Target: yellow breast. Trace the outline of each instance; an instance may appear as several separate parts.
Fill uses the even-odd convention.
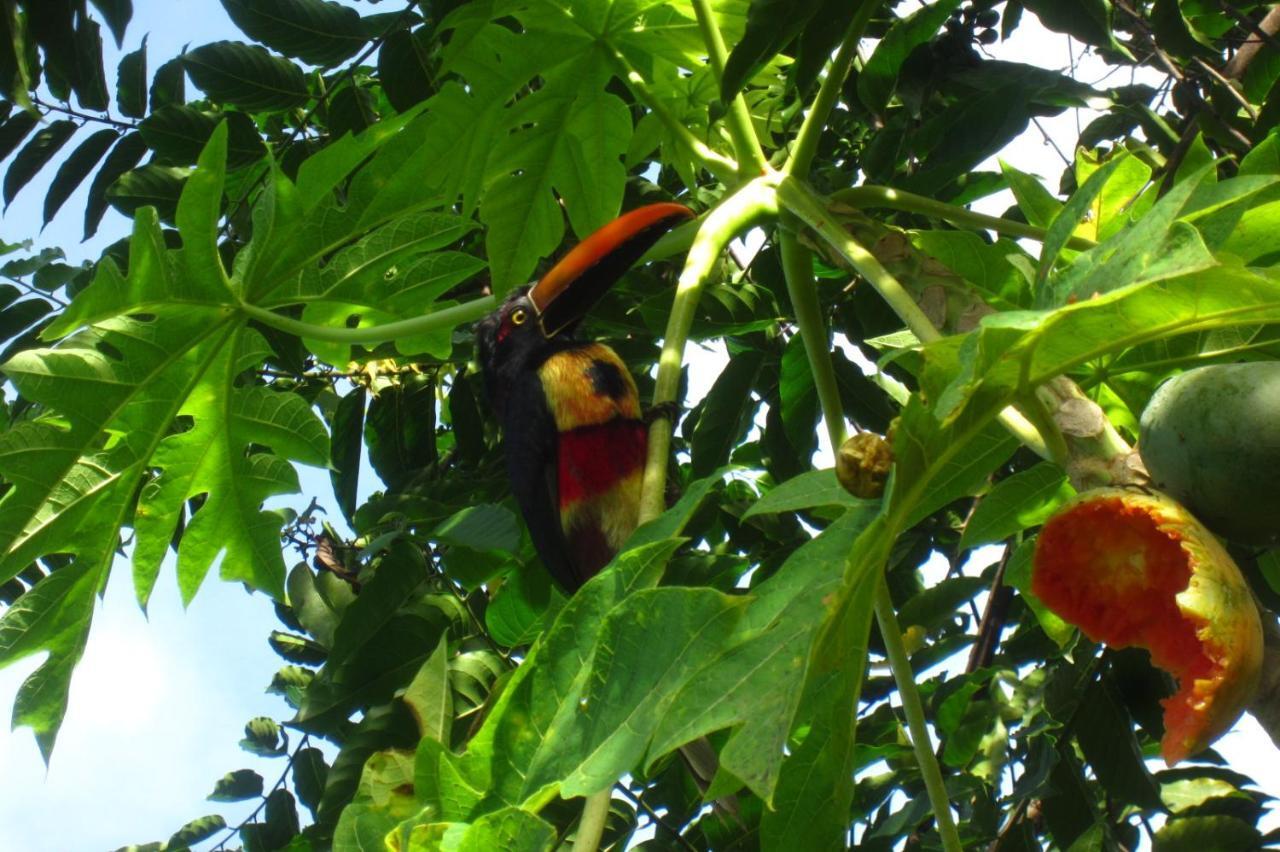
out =
[[[562,432],[581,427],[606,423],[616,418],[638,419],[640,415],[638,393],[633,379],[624,363],[612,349],[600,343],[591,343],[577,348],[558,352],[546,360],[538,371],[547,401],[558,430]]]

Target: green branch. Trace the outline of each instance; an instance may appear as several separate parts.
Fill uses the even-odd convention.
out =
[[[950,809],[949,800],[928,727],[919,693],[916,688],[910,662],[885,579],[882,575],[877,580],[875,599],[875,612],[885,646],[891,669],[898,687],[903,711],[907,719],[911,741],[933,811],[943,849],[947,852],[962,852],[963,848]]]
[[[964,208],[901,190],[885,187],[866,185],[837,191],[831,195],[832,200],[855,208],[882,207],[930,216],[949,222],[953,225],[992,230],[1013,237],[1033,239],[1042,242],[1046,239],[1047,230],[1031,225],[975,212]],[[1073,236],[1067,240],[1067,248],[1083,251],[1096,247],[1097,243],[1086,238]]]
[[[586,797],[581,817],[573,846],[573,852],[597,852],[610,810],[612,786],[604,790]]]
[[[765,172],[769,167],[755,132],[745,100],[739,92],[729,104],[726,119],[729,132],[733,141],[739,164],[739,175],[755,177]],[[709,60],[718,84],[722,82],[728,54],[722,35],[716,25],[709,0],[692,0],[700,30],[709,55]]]
[[[830,338],[822,315],[812,268],[812,253],[799,244],[794,233],[783,231],[779,237],[783,272],[813,377],[833,452],[838,452],[846,437],[846,427],[839,387],[830,353]]]
[[[778,201],[798,217],[852,265],[855,270],[864,277],[906,324],[909,329],[923,344],[939,340],[943,337],[906,289],[868,250],[836,223],[813,191],[800,181],[786,175],[778,182]],[[1013,408],[1007,408],[998,415],[1002,425],[1021,442],[1045,459],[1053,458],[1047,442],[1027,419]]]
[[[654,405],[677,401],[684,350],[702,290],[714,272],[721,253],[733,237],[777,210],[775,189],[776,175],[771,173],[748,183],[723,201],[707,215],[694,239],[678,281],[675,297],[664,335],[654,395]],[[657,417],[650,426],[639,519],[641,524],[661,514],[664,500],[666,471],[670,449],[672,424],[664,417]]]
[[[1048,407],[1034,388],[1018,395],[1016,406],[1029,423],[1044,440],[1049,454],[1049,460],[1066,469],[1070,458],[1070,450],[1060,429]]]
[[[807,176],[828,118],[839,97],[843,83],[857,55],[858,44],[878,4],[875,0],[862,0],[862,4],[854,15],[849,28],[835,56],[796,138],[795,145],[782,170],[787,173],[799,177]]]
[[[918,690],[882,572],[873,580],[877,585],[875,613],[888,653],[888,658],[907,719],[918,766],[924,780],[944,850],[948,852],[961,852],[962,848],[952,815],[940,767],[934,752]],[[799,245],[793,233],[783,233],[780,239],[784,274],[801,332],[833,450],[838,451],[845,438],[845,419],[831,357],[828,333],[820,308],[810,253]]]
[[[867,280],[921,342],[926,343],[941,339],[941,333],[936,329],[912,296],[878,260],[839,225],[813,191],[796,178],[785,175],[778,184],[778,199],[783,206],[792,212],[851,264],[853,268]]]
[[[609,51],[619,74],[632,92],[666,127],[675,138],[688,149],[698,162],[718,179],[727,185],[737,183],[738,163],[715,150],[694,135],[684,123],[680,121],[652,91],[648,83],[619,50],[609,45]]]
[[[440,309],[420,317],[368,327],[354,328],[315,325],[290,318],[248,303],[240,303],[239,310],[250,318],[270,327],[308,339],[343,344],[377,344],[434,331],[444,330],[478,320],[498,306],[496,296],[486,296],[472,301]]]

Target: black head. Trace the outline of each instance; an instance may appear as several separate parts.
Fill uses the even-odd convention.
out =
[[[536,311],[528,298],[529,286],[512,290],[499,308],[477,323],[475,327],[476,343],[476,360],[481,368],[489,401],[495,412],[501,416],[508,387],[520,374],[533,367],[545,357],[549,339],[543,332]]]
[[[693,212],[678,204],[658,203],[635,209],[604,226],[578,244],[534,285],[513,290],[499,308],[476,325],[476,358],[482,369],[490,402],[500,417],[511,383],[527,370],[537,367],[552,352],[572,339],[572,333],[583,316],[616,281],[670,228],[693,217]]]

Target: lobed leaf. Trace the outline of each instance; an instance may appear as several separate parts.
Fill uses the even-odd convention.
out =
[[[800,701],[811,647],[822,615],[823,600],[840,585],[839,573],[831,568],[840,565],[870,518],[855,510],[846,513],[818,536],[794,551],[777,574],[752,590],[755,598],[748,607],[732,641],[691,676],[659,720],[646,758],[648,765],[680,745],[727,727],[735,729],[719,755],[724,768],[767,802],[772,801]]]
[[[791,512],[818,507],[836,507],[855,510],[863,513],[879,511],[880,500],[866,500],[854,497],[837,481],[834,469],[807,471],[774,487],[748,508],[742,516],[744,520],[758,514]]]

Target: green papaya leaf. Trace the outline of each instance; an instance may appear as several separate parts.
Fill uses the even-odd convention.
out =
[[[544,735],[524,781],[529,794],[558,783],[564,796],[588,795],[607,788],[638,763],[657,724],[690,677],[720,652],[742,614],[746,601],[708,589],[661,588],[636,591],[618,605],[603,622],[591,662],[583,668]]]
[[[960,544],[962,550],[1000,541],[1024,529],[1039,525],[1059,506],[1076,493],[1069,484],[1065,471],[1051,463],[1045,462],[1001,480],[980,502],[965,527]]]
[[[744,520],[759,514],[790,512],[818,507],[838,507],[873,513],[879,510],[880,500],[865,500],[852,496],[837,480],[833,469],[808,471],[774,487],[748,508],[742,516]]]
[[[423,737],[434,739],[446,745],[450,742],[449,730],[454,718],[451,690],[448,677],[449,669],[448,664],[449,650],[447,637],[443,637],[435,650],[418,671],[406,689],[403,699],[415,718]]]
[[[897,20],[879,43],[857,78],[858,95],[863,104],[873,112],[882,112],[892,96],[900,70],[912,50],[932,38],[954,10],[960,6],[961,0],[945,0],[918,9],[907,17]]]
[[[478,733],[471,738],[459,768],[463,775],[471,779],[471,786],[484,791],[484,803],[545,802],[555,791],[554,779],[535,790],[525,783],[525,776],[536,761],[550,760],[551,754],[541,756],[542,742],[529,737],[530,725],[543,730],[570,704],[566,703],[590,658],[596,643],[596,634],[609,612],[629,594],[655,584],[667,560],[679,545],[680,539],[668,539],[623,551],[605,570],[587,582],[560,611],[552,625],[545,631],[507,684]],[[512,770],[492,774],[491,762],[498,754]]]
[[[748,607],[733,642],[689,679],[655,729],[647,760],[649,764],[680,745],[723,728],[736,728],[720,754],[723,769],[740,779],[767,802],[771,800],[783,761],[784,749],[792,730],[807,666],[806,661],[820,617],[821,601],[840,584],[832,565],[840,565],[870,518],[856,510],[846,513],[819,536],[794,551],[777,574],[752,590],[757,599]]]

